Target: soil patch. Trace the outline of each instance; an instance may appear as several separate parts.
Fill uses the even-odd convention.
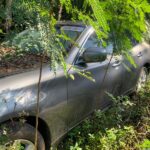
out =
[[[34,69],[38,68],[40,66],[40,62],[41,56],[37,54],[29,53],[24,53],[20,55],[16,54],[15,55],[15,50],[11,48],[7,48],[3,47],[0,46],[0,77],[7,76],[12,74],[21,73],[19,72],[24,72],[31,69],[31,70]],[[48,63],[48,57],[45,57],[43,64],[44,63]],[[12,54],[11,56],[9,55]]]

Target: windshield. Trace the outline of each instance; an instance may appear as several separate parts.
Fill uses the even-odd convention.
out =
[[[83,27],[79,27],[67,26],[63,26],[59,28],[57,28],[58,33],[59,33],[67,37],[68,38],[61,38],[60,40],[67,52],[69,52],[69,51],[73,45],[73,43],[74,45],[76,41],[79,37],[83,31],[84,29]]]
[[[39,36],[40,38],[40,34],[37,30],[33,29],[29,29],[20,33],[14,38],[12,43],[18,47],[19,47],[24,50],[26,50],[32,52],[40,52],[42,49],[42,47],[40,43],[41,42]],[[83,31],[84,29],[84,27],[67,26],[60,26],[55,28],[57,32],[59,36],[60,34],[59,40],[62,44],[66,51],[68,53],[73,45],[79,37]],[[62,35],[64,36],[61,36]]]

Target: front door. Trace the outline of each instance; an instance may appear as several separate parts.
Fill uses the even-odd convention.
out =
[[[68,79],[68,108],[70,113],[68,118],[68,122],[69,128],[71,128],[81,121],[81,120],[87,116],[97,108],[102,108],[106,107],[109,103],[108,96],[106,93],[107,92],[111,93],[115,90],[119,89],[120,87],[121,82],[119,80],[119,76],[121,76],[121,63],[117,64],[115,60],[114,61],[114,57],[110,63],[110,58],[111,58],[109,54],[111,54],[113,48],[111,44],[110,44],[105,48],[108,53],[108,56],[105,61],[101,62],[91,63],[84,63],[82,59],[82,54],[85,49],[92,47],[102,47],[96,35],[96,33],[92,33],[87,39],[85,43],[83,45],[79,53],[75,63],[74,66],[75,67],[80,71],[90,72],[91,73],[91,77],[96,81],[94,82],[93,82],[84,77],[83,77],[76,71],[72,68],[71,70],[70,68],[69,74],[73,74],[75,78],[74,80],[70,79]]]

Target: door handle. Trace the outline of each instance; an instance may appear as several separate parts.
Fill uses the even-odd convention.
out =
[[[120,66],[121,64],[122,63],[118,60],[117,60],[111,65],[114,67]]]
[[[141,53],[140,51],[137,56],[138,57],[142,57],[143,55],[142,51]]]

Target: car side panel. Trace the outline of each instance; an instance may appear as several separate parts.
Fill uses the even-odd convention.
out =
[[[1,123],[6,121],[10,119],[17,118],[21,116],[27,117],[30,116],[36,116],[36,111],[37,93],[37,89],[39,74],[39,70],[35,70],[37,71],[33,71],[20,74],[1,79],[0,82],[1,86],[0,93],[0,107],[1,111],[0,116],[0,121]],[[61,136],[68,131],[67,130],[67,120],[68,112],[66,112],[67,102],[67,91],[66,82],[67,80],[62,69],[57,70],[57,75],[50,71],[49,65],[43,68],[43,70],[41,83],[40,100],[40,113],[39,117],[46,122],[50,129],[51,135],[51,141],[54,142]],[[4,89],[6,90],[2,90],[2,88]],[[7,89],[5,87],[6,85]]]
[[[122,91],[123,93],[127,93],[134,89],[135,87],[140,74],[141,69],[144,65],[148,63],[149,65],[150,63],[150,46],[146,43],[143,42],[143,43],[136,45],[131,51],[131,55],[136,65],[136,67],[135,67],[125,58],[124,57],[124,62],[123,62],[125,66],[126,66],[131,70],[126,69],[126,72],[123,77],[124,79],[124,81]]]

